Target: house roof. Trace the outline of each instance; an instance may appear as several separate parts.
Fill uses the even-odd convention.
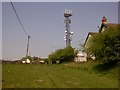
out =
[[[108,28],[112,27],[113,28],[118,28],[116,27],[120,26],[120,24],[114,23],[107,23],[104,25]],[[85,41],[84,46],[85,46],[90,35],[93,35],[97,33],[98,32],[89,32]]]
[[[97,33],[98,32],[89,32],[85,41],[84,46],[85,46],[90,35],[93,35]]]
[[[115,28],[119,26],[120,24],[114,23],[109,23],[105,24],[108,28],[109,27]]]
[[[99,32],[102,32],[103,30],[103,28],[112,28],[110,27],[114,28],[117,28],[118,26],[119,24],[120,26],[120,24],[114,23],[107,23],[105,24],[101,24]]]

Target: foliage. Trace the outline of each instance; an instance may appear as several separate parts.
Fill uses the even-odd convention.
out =
[[[50,62],[57,61],[63,62],[72,61],[73,60],[75,56],[74,49],[71,47],[67,47],[63,49],[59,49],[55,51],[55,52],[50,54],[48,58]]]
[[[28,57],[28,59],[35,62],[40,62],[38,61],[43,60],[41,58],[34,56],[33,57],[29,56]],[[27,57],[24,57],[20,60],[24,61],[23,60],[25,61],[27,58]]]
[[[32,58],[33,63],[34,62],[40,62],[38,61],[42,60],[42,58],[34,56]]]
[[[104,32],[93,35],[88,42],[87,51],[90,55],[94,55],[96,58],[96,60],[101,61],[103,63],[118,62],[120,59],[120,26],[119,26],[115,28],[107,28]]]

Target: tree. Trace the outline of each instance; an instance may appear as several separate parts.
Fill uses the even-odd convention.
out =
[[[74,48],[70,47],[67,47],[63,49],[58,49],[53,53],[50,54],[48,58],[50,62],[58,61],[61,62],[65,62],[72,61],[74,58],[75,57]]]
[[[104,32],[100,33],[98,33],[92,36],[88,42],[87,48],[86,48],[88,53],[91,55],[93,55],[97,58],[95,59],[103,63],[118,62],[120,61],[120,25],[117,27],[112,28],[107,28]]]

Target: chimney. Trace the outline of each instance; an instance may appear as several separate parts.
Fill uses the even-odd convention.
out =
[[[105,24],[107,23],[107,18],[103,17],[102,19],[102,23]]]

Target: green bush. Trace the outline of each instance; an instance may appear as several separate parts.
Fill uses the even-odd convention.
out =
[[[58,61],[61,62],[65,62],[72,61],[73,60],[75,56],[74,49],[71,47],[67,47],[63,49],[59,49],[55,51],[55,52],[50,54],[48,58],[50,62]]]
[[[95,59],[103,63],[118,62],[120,61],[120,26],[119,26],[115,28],[107,28],[104,32],[93,35],[90,39],[88,43],[87,50],[87,52],[91,55],[93,55],[97,58]]]

